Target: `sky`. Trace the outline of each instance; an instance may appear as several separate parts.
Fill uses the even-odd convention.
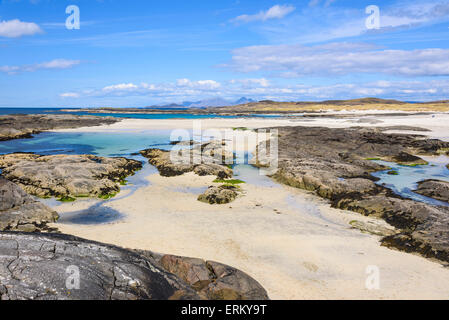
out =
[[[320,0],[278,1],[256,0],[185,1],[175,0],[0,0],[0,107],[139,107],[208,99],[219,97],[230,100],[246,97],[258,100],[293,101],[310,101],[374,97],[412,101],[449,100],[449,0],[418,1],[386,0]],[[74,5],[79,11],[79,29],[76,24]]]

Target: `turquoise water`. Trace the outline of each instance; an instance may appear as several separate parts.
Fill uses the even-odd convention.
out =
[[[169,149],[170,134],[170,130],[147,130],[140,132],[102,133],[88,132],[82,133],[50,132],[46,132],[36,135],[31,139],[19,139],[0,142],[0,154],[4,154],[16,152],[31,152],[44,155],[61,154],[94,154],[100,156],[128,156],[141,150],[154,147],[165,149]]]
[[[417,182],[430,179],[440,180],[449,182],[449,170],[446,166],[449,162],[449,158],[445,156],[441,156],[428,161],[429,165],[418,166],[414,167],[406,166],[402,166],[395,163],[380,161],[374,161],[378,163],[393,168],[390,170],[380,171],[372,174],[372,175],[381,179],[376,183],[382,185],[383,185],[393,190],[397,194],[407,198],[433,205],[449,206],[448,203],[440,201],[427,197],[418,194],[412,191],[417,189]],[[398,171],[399,175],[389,175],[388,172],[392,170]]]
[[[0,115],[17,114],[63,114],[88,115],[106,117],[145,119],[176,119],[180,118],[185,119],[196,119],[219,118],[226,118],[230,119],[251,117],[256,118],[277,118],[284,117],[281,115],[260,114],[244,115],[227,115],[209,114],[205,115],[195,114],[181,114],[163,113],[167,111],[167,109],[161,108],[159,114],[126,113],[100,113],[78,112],[75,111],[71,112],[63,112],[62,109],[56,108],[0,108]],[[180,110],[178,109],[170,109],[173,110]]]
[[[170,130],[142,130],[144,131],[114,132],[85,132],[81,133],[65,132],[47,132],[39,134],[31,139],[20,139],[0,142],[0,154],[4,154],[16,152],[31,152],[44,155],[59,154],[92,154],[108,157],[121,156],[138,160],[144,164],[143,169],[127,179],[129,184],[121,188],[124,192],[109,200],[77,200],[81,201],[89,201],[90,207],[86,210],[72,212],[62,215],[60,223],[91,224],[108,223],[124,218],[123,214],[107,206],[112,202],[128,196],[149,183],[144,177],[157,172],[154,167],[148,164],[147,160],[137,153],[142,149],[153,148],[170,149]],[[387,175],[388,170],[372,174],[380,179],[377,183],[388,187],[401,196],[434,205],[440,205],[449,206],[449,204],[420,195],[413,192],[417,187],[417,182],[428,179],[433,179],[449,181],[449,171],[445,166],[449,161],[449,157],[442,157],[431,160],[429,165],[414,167],[401,166],[394,163],[375,161],[381,164],[388,166],[397,171],[399,175]],[[235,165],[234,169],[235,177],[248,183],[270,187],[275,191],[280,185],[265,176],[261,176],[256,168],[246,165]],[[57,206],[62,205],[54,199],[42,200],[57,210]],[[201,194],[206,188],[183,190],[188,193]]]

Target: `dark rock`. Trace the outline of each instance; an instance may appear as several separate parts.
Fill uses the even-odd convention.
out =
[[[234,201],[238,194],[239,189],[237,187],[229,185],[223,185],[219,186],[212,186],[208,188],[205,192],[198,197],[198,201],[199,201],[211,204],[226,204]]]
[[[176,276],[164,270],[156,264],[134,252],[110,245],[103,244],[66,235],[43,234],[7,233],[0,232],[0,286],[3,290],[0,300],[19,300],[23,299],[44,300],[125,300],[148,299],[162,300],[171,299],[198,299],[196,292]],[[80,276],[80,289],[67,288],[66,284],[71,266],[77,268]]]
[[[163,268],[168,271],[175,274],[192,286],[201,296],[211,300],[267,300],[268,296],[264,288],[256,281],[243,272],[223,264],[211,261],[205,261],[200,259],[180,257],[179,256],[165,255],[159,261]]]
[[[115,246],[100,243],[62,234],[45,234],[0,232],[0,300],[20,300],[24,299],[43,300],[147,300],[236,299],[268,299],[266,292],[256,281],[244,273],[231,267],[214,262],[207,262],[197,259],[155,254],[149,251],[135,250],[128,250]],[[79,290],[75,276],[79,271]]]
[[[436,180],[426,180],[418,183],[418,189],[413,192],[438,200],[446,202],[449,202],[449,182]]]
[[[41,203],[36,201],[18,186],[15,184],[5,179],[0,177],[0,231],[8,230],[34,232],[35,231],[48,231],[47,223],[55,222],[58,218],[58,214],[53,210]]]
[[[0,141],[22,138],[30,138],[32,134],[36,134],[45,131],[57,129],[62,129],[102,125],[107,124],[113,124],[122,120],[118,118],[89,116],[63,115],[33,115],[17,114],[15,115],[10,115],[0,116]]]

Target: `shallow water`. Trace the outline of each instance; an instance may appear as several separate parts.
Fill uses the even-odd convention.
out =
[[[130,113],[101,113],[79,112],[75,111],[71,112],[64,112],[59,108],[0,108],[0,115],[21,114],[62,114],[85,115],[105,117],[127,118],[140,119],[191,119],[224,118],[231,119],[252,117],[253,118],[277,118],[284,117],[284,115],[264,114],[236,115],[203,114],[192,114],[188,113],[184,114],[179,114],[167,113],[168,111],[179,110],[184,110],[182,109],[175,109],[159,108],[160,113],[156,114]]]
[[[169,144],[171,130],[145,130],[139,131],[132,130],[119,132],[84,132],[80,133],[66,132],[45,132],[37,135],[31,139],[20,139],[0,142],[0,154],[19,152],[32,152],[45,155],[60,154],[92,154],[108,157],[120,156],[135,159],[143,163],[145,167],[133,176],[127,178],[128,185],[121,187],[122,192],[114,198],[107,200],[76,200],[80,201],[93,201],[88,209],[76,212],[70,212],[62,217],[60,222],[65,223],[91,224],[112,222],[123,218],[122,214],[108,207],[108,203],[127,197],[132,194],[139,188],[148,185],[147,176],[158,171],[154,167],[148,164],[147,160],[137,153],[141,150],[153,147],[168,150],[173,146]],[[387,175],[388,170],[372,174],[381,179],[376,183],[385,185],[401,196],[434,205],[443,205],[448,206],[449,204],[420,195],[413,192],[417,187],[417,182],[428,179],[433,179],[449,181],[449,171],[445,166],[449,161],[449,157],[429,158],[429,165],[414,167],[401,166],[394,163],[380,161],[376,162],[386,165],[397,171],[399,175]],[[258,169],[248,164],[238,164],[233,167],[235,179],[240,179],[248,183],[260,186],[277,188],[281,186],[268,177],[260,174]],[[62,204],[54,199],[41,200],[56,210]],[[177,191],[181,192],[199,194],[205,191],[208,187]]]
[[[63,132],[46,132],[36,135],[31,139],[20,139],[5,141],[0,143],[0,154],[19,152],[31,152],[44,155],[61,154],[94,154],[100,156],[110,157],[117,156],[127,156],[144,149],[152,147],[157,147],[163,149],[170,149],[169,141],[170,130],[146,130],[138,132],[85,132],[81,133]]]
[[[382,185],[383,185],[393,190],[397,194],[403,197],[430,204],[435,205],[449,206],[447,202],[440,201],[418,194],[412,191],[417,189],[419,180],[420,181],[431,179],[440,180],[449,182],[449,170],[446,166],[449,162],[449,158],[445,156],[426,158],[430,165],[425,165],[413,167],[399,165],[395,163],[383,161],[374,161],[380,164],[390,167],[390,170],[380,171],[372,174],[372,175],[381,179],[376,183]],[[388,172],[395,169],[399,174],[397,175],[389,175]]]

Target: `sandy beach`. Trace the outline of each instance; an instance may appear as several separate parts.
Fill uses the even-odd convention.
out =
[[[290,118],[239,118],[231,119],[227,118],[191,119],[169,119],[165,120],[157,119],[125,119],[112,125],[84,128],[54,130],[61,132],[137,132],[145,130],[157,130],[192,129],[195,123],[200,126],[203,130],[212,128],[221,129],[244,127],[250,129],[263,128],[281,126],[321,126],[333,128],[342,128],[354,126],[379,127],[392,126],[407,126],[424,128],[431,131],[424,134],[432,138],[449,139],[449,130],[447,124],[449,121],[449,113],[419,114],[404,112],[395,112],[395,114],[402,114],[393,116],[384,111],[373,110],[362,113],[346,111],[327,113],[327,117],[304,118],[299,116]],[[331,115],[344,116],[344,118],[334,117]]]
[[[54,224],[61,232],[129,248],[147,249],[153,251],[213,260],[231,265],[247,273],[259,281],[267,290],[271,299],[446,299],[449,295],[449,270],[439,263],[414,255],[388,249],[379,245],[379,236],[351,228],[350,222],[359,221],[381,227],[392,228],[381,220],[364,217],[355,213],[331,208],[327,202],[305,191],[277,184],[265,177],[241,185],[244,192],[235,202],[225,205],[209,205],[196,200],[202,189],[213,184],[214,176],[199,177],[191,173],[176,177],[162,177],[157,173],[152,173],[145,177],[149,184],[126,197],[126,193],[105,205],[124,214],[124,218],[114,223],[97,225]],[[357,125],[359,119],[326,119],[318,118],[313,120],[211,119],[200,121],[203,128],[224,128],[241,127],[254,128],[281,125],[334,126],[340,127]],[[447,125],[449,114],[439,114],[434,117],[428,115],[380,118],[380,126],[401,125],[425,127],[433,131],[424,134],[434,137],[449,137]],[[109,126],[70,130],[78,132],[188,128],[192,126],[192,120],[142,120],[129,119]],[[366,286],[368,266],[377,266],[380,272],[380,289],[370,291]],[[62,214],[83,209],[87,206],[85,201],[61,204],[56,209]]]

